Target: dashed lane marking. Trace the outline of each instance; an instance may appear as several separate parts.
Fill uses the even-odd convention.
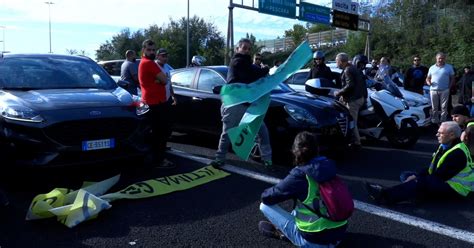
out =
[[[360,201],[354,199],[355,208],[364,212],[386,218],[405,224],[416,227],[455,239],[467,242],[474,244],[474,233],[435,222],[387,209]],[[281,179],[273,177],[257,172],[226,164],[220,168],[234,173],[258,180],[272,184],[276,184],[281,181]],[[210,163],[212,160],[196,156],[174,149],[168,152],[168,153],[194,160],[206,164]]]

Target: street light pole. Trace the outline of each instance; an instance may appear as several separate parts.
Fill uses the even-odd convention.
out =
[[[45,2],[45,4],[48,4],[49,20],[49,45],[50,49],[49,53],[52,53],[51,37],[51,13],[50,9],[52,4],[54,4],[53,2],[49,1],[50,2]]]
[[[190,65],[189,60],[190,54],[189,56],[190,51],[189,36],[189,0],[187,2],[187,21],[186,30],[187,28],[186,36],[187,40],[186,45],[187,49],[186,50],[186,67]]]

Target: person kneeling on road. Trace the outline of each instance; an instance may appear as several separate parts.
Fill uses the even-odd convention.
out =
[[[267,189],[262,193],[260,209],[270,222],[266,221],[260,221],[258,228],[263,235],[274,238],[290,240],[295,246],[312,247],[334,247],[343,239],[347,226],[347,220],[339,221],[333,221],[327,218],[318,216],[306,206],[311,206],[316,210],[324,211],[324,205],[318,205],[320,201],[320,190],[319,181],[326,181],[330,180],[336,176],[336,170],[334,162],[318,155],[318,143],[314,134],[305,131],[297,135],[294,142],[292,150],[294,157],[294,164],[296,165],[285,178],[276,185]],[[291,214],[286,211],[276,204],[291,199],[297,199],[297,204]],[[315,209],[315,205],[320,207]]]
[[[385,188],[377,184],[366,183],[366,187],[370,198],[379,204],[393,204],[409,200],[440,199],[450,198],[462,196],[466,197],[469,192],[473,191],[474,180],[473,165],[471,154],[474,153],[474,127],[468,127],[463,135],[461,136],[461,129],[457,123],[452,120],[447,122],[443,122],[439,128],[437,135],[440,146],[434,154],[429,168],[425,169],[418,173],[408,172],[403,172],[400,177],[403,183],[389,188]],[[460,135],[464,141],[460,144]]]

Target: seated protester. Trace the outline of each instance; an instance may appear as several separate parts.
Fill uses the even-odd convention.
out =
[[[323,217],[320,217],[313,212],[308,210],[303,204],[314,207],[313,203],[319,203],[320,197],[319,187],[317,181],[326,181],[336,176],[336,171],[334,163],[324,157],[318,156],[318,144],[315,135],[307,131],[299,133],[296,137],[292,149],[295,167],[290,172],[283,180],[273,187],[267,189],[262,193],[260,209],[270,222],[266,221],[260,221],[259,226],[259,231],[266,236],[281,239],[289,239],[295,246],[314,247],[334,247],[343,239],[347,226],[347,220],[336,222]],[[291,214],[286,211],[276,204],[291,199],[297,199],[297,204]]]
[[[369,195],[376,203],[383,204],[393,204],[410,200],[438,199],[442,199],[462,196],[466,197],[472,190],[471,186],[474,181],[474,174],[471,169],[472,161],[469,148],[464,143],[460,143],[461,129],[457,123],[452,120],[447,122],[443,122],[439,128],[437,135],[440,146],[434,154],[430,166],[418,173],[405,172],[399,177],[403,183],[389,188],[382,187],[382,185],[366,183],[366,187]],[[474,144],[469,144],[470,148]]]
[[[463,105],[456,105],[451,112],[451,114],[452,120],[456,122],[463,130],[467,127],[467,123],[473,121],[470,117],[469,111],[467,107]]]

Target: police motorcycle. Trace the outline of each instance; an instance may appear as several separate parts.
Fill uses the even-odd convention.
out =
[[[398,148],[407,148],[413,146],[417,141],[419,137],[418,126],[416,122],[412,116],[403,112],[410,108],[404,99],[402,94],[396,84],[387,76],[381,81],[376,81],[371,79],[367,79],[368,97],[365,106],[360,110],[358,118],[358,128],[360,135],[370,139],[381,139],[385,136],[391,145]],[[310,79],[305,84],[307,93],[322,95],[334,96],[334,92],[339,89],[333,87],[333,83],[325,79]]]

